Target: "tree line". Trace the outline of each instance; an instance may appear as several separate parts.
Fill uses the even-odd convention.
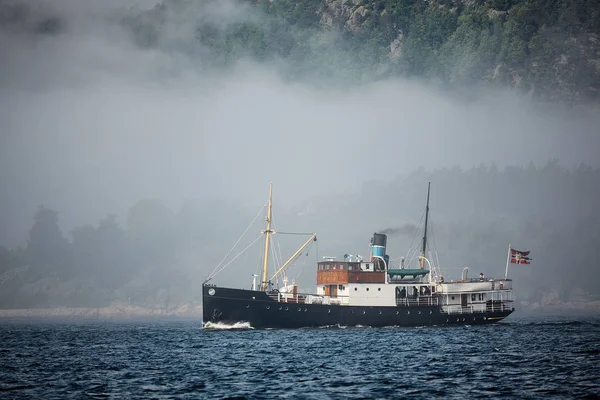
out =
[[[287,226],[315,231],[323,238],[320,248],[327,253],[343,254],[365,248],[369,236],[374,231],[416,223],[424,207],[426,183],[432,181],[431,235],[430,246],[439,253],[440,263],[447,279],[457,279],[463,266],[469,266],[472,273],[484,272],[489,276],[503,276],[508,243],[519,249],[532,251],[533,263],[528,266],[510,266],[520,299],[537,299],[545,292],[557,290],[564,302],[581,292],[597,297],[600,293],[595,281],[600,249],[598,210],[600,206],[600,170],[584,166],[568,169],[554,161],[542,167],[508,167],[502,170],[490,165],[469,169],[418,170],[392,181],[366,183],[358,193],[342,198],[327,193],[315,200],[314,212],[302,215],[289,211],[277,213]],[[145,307],[170,309],[200,299],[200,285],[255,214],[235,204],[201,202],[188,204],[175,213],[157,200],[143,200],[130,208],[123,224],[119,224],[117,216],[110,214],[96,223],[79,226],[64,235],[59,226],[59,212],[41,205],[35,212],[27,243],[20,247],[11,249],[0,246],[0,307],[9,308],[66,306],[99,307],[117,302]],[[394,256],[402,256],[415,232],[388,238],[388,252]],[[314,288],[314,270],[308,266],[303,273],[301,284]],[[235,279],[242,270],[251,273],[254,266],[242,265],[230,278]],[[234,284],[246,284],[238,279]]]

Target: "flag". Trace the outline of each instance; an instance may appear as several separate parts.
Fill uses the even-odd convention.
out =
[[[527,257],[530,253],[530,251],[521,251],[514,249],[511,248],[511,255],[519,255]]]
[[[514,264],[530,264],[531,258],[529,257],[530,251],[520,251],[515,249],[511,249],[511,251],[510,262]]]

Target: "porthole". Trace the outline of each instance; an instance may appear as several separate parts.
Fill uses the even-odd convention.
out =
[[[476,321],[476,319],[477,318],[473,317],[473,321]]]
[[[378,291],[381,291],[381,288],[378,288]]]
[[[449,319],[446,319],[447,324],[449,321]]]
[[[359,290],[355,287],[354,290],[355,291]]]
[[[269,310],[270,308],[269,304],[268,306],[267,304],[266,309]]]
[[[454,300],[455,300],[455,296],[451,296],[451,299]]]
[[[251,305],[248,305],[244,306],[248,309],[250,306]]]
[[[399,311],[396,311],[396,315],[399,315]]]
[[[366,291],[369,291],[369,288],[367,286]]]
[[[410,311],[407,311],[407,314],[410,314]]]
[[[456,321],[459,322],[460,320],[460,318],[457,318]]]
[[[280,312],[282,309],[281,305],[278,309]]]
[[[421,311],[418,311],[419,316],[421,313]]]
[[[366,311],[363,311],[363,315],[366,314]]]
[[[300,306],[299,308],[298,306],[297,311],[300,312],[301,310]]]
[[[307,308],[304,308],[304,312],[307,312]]]
[[[484,321],[487,320],[487,317],[484,316],[483,319]]]
[[[431,311],[430,309],[429,314],[432,314],[432,310]]]
[[[465,319],[464,316],[462,320],[464,323]]]
[[[285,311],[288,311],[290,309],[287,307],[285,307]]]
[[[379,312],[379,315],[383,314],[382,313],[381,309]]]
[[[354,310],[352,310],[351,309],[350,314],[354,314]]]

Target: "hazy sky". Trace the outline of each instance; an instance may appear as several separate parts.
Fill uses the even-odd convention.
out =
[[[323,89],[301,82],[283,82],[274,65],[240,62],[232,72],[208,73],[199,67],[198,55],[185,51],[141,50],[114,21],[127,11],[122,4],[152,7],[155,1],[60,1],[35,3],[33,16],[20,24],[0,23],[0,202],[0,244],[11,246],[24,243],[34,210],[41,203],[60,211],[61,222],[66,231],[79,224],[96,221],[111,211],[123,218],[127,208],[143,198],[159,198],[175,210],[188,198],[217,197],[243,201],[254,208],[265,199],[269,180],[274,182],[278,206],[290,207],[315,194],[359,190],[365,180],[391,178],[423,166],[427,169],[495,163],[499,166],[545,162],[556,157],[567,167],[583,163],[598,167],[600,117],[596,109],[567,113],[548,106],[533,105],[527,97],[493,88],[469,102],[448,95],[422,83],[398,79]],[[184,21],[167,21],[166,29],[173,43],[194,45],[193,23],[203,17],[192,13]],[[33,28],[40,15],[60,15],[63,29],[54,36],[32,34]],[[239,11],[224,2],[217,18],[239,18]]]

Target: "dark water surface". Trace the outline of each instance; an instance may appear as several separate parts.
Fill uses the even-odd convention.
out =
[[[410,328],[369,328],[281,330],[202,330],[200,321],[124,322],[80,321],[76,322],[0,320],[0,398],[310,398],[314,399],[434,397],[455,398],[598,398],[600,394],[600,317],[522,318],[511,316],[506,322],[489,326]]]

